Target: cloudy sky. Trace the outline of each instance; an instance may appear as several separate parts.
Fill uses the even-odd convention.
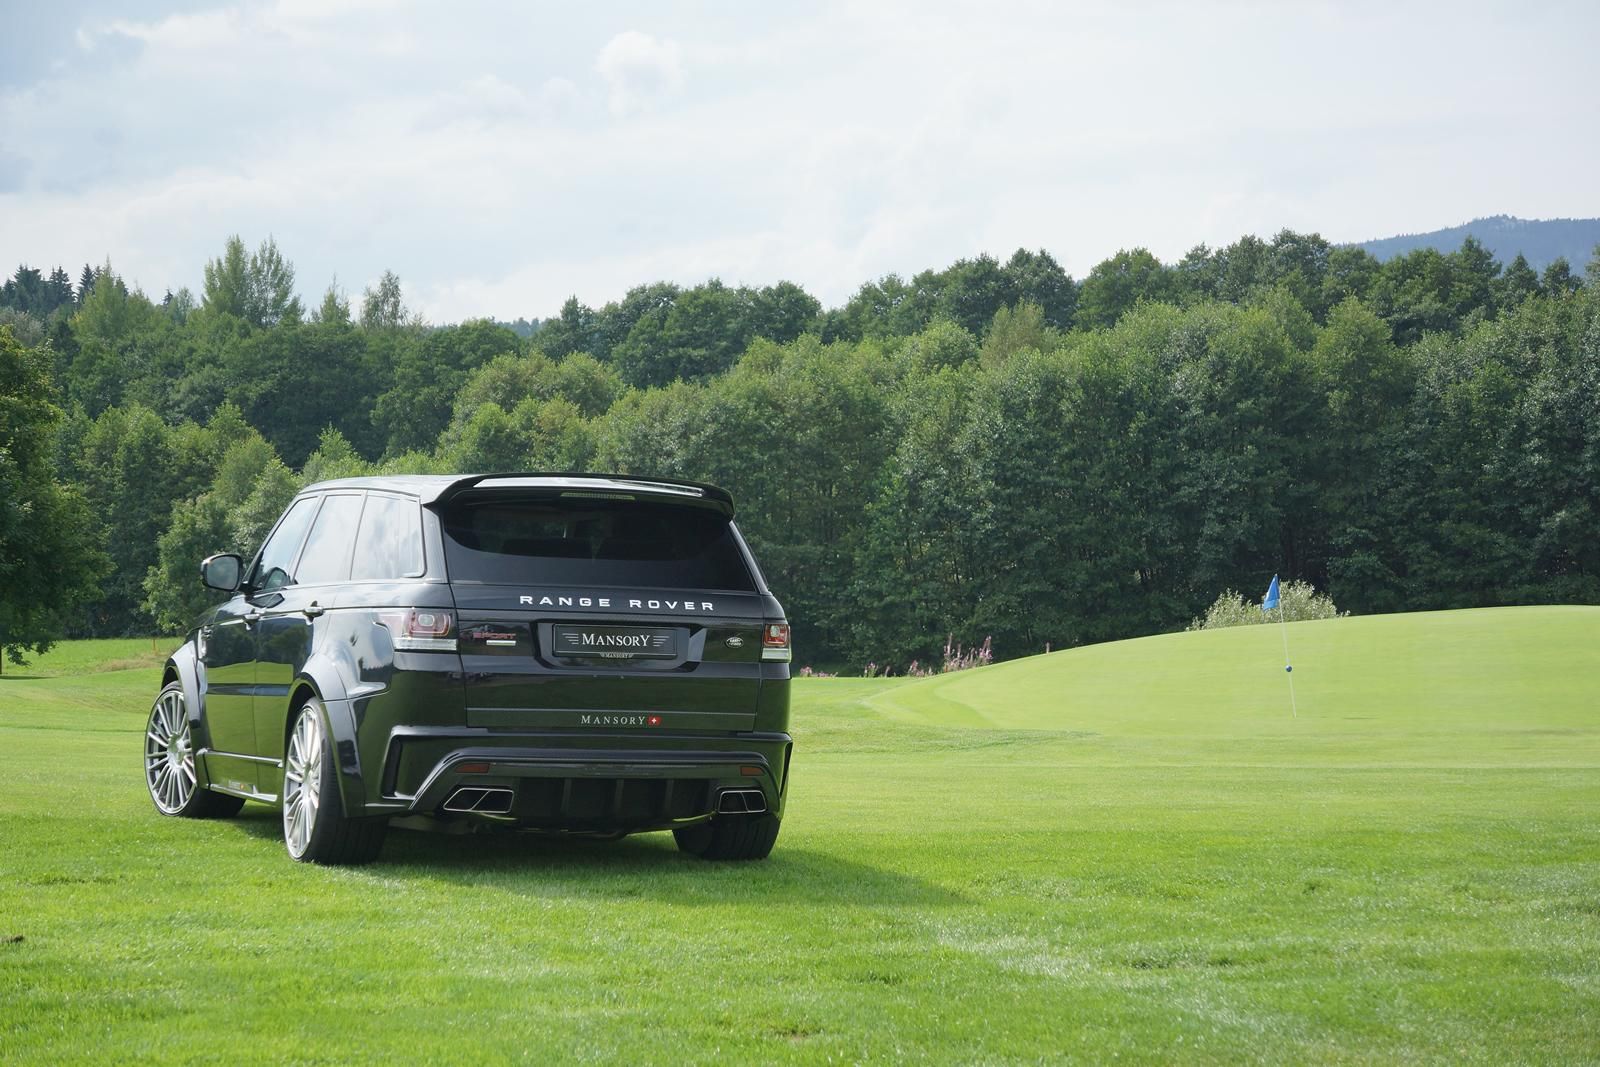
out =
[[[1589,80],[1600,35],[1600,6],[1588,3],[1114,3],[570,4],[302,0],[133,3],[5,3],[0,65],[0,267],[105,262],[155,296],[184,284],[198,291],[203,263],[235,232],[253,246],[270,234],[294,264],[311,303],[333,279],[355,294],[387,268],[401,275],[409,301],[435,321],[550,316],[570,293],[597,305],[644,281],[798,282],[833,305],[870,277],[1043,246],[1077,276],[1120,248],[1144,245],[1163,257],[1287,227],[1348,241],[1453,225],[1489,213],[1544,217],[1600,215],[1600,115]]]

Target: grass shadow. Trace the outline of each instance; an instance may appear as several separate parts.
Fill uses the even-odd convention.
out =
[[[678,851],[669,833],[638,834],[616,840],[555,836],[507,831],[453,834],[391,828],[378,862],[355,870],[375,878],[451,884],[467,889],[494,888],[526,895],[567,899],[662,900],[678,905],[718,905],[737,900],[765,899],[773,902],[951,906],[970,902],[963,895],[914,875],[812,848],[785,847],[781,837],[770,858],[757,862],[709,862]],[[281,844],[281,822],[276,811],[244,814],[233,822],[246,834]]]

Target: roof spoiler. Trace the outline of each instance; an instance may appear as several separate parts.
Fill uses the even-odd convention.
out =
[[[473,475],[462,477],[448,485],[426,506],[436,511],[442,509],[459,496],[478,488],[493,488],[492,483],[534,479],[564,480],[573,484],[554,484],[534,487],[510,486],[505,488],[536,488],[542,490],[585,492],[601,492],[618,487],[636,488],[640,491],[666,497],[677,497],[709,505],[731,518],[734,513],[733,498],[726,490],[707,484],[669,479],[573,472],[520,472]]]

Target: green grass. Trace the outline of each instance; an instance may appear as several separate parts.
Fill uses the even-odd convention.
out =
[[[6,663],[0,674],[0,680],[45,678],[132,670],[141,667],[160,667],[171,653],[182,642],[180,638],[161,637],[157,638],[119,638],[61,642],[42,656],[31,656],[21,665]]]
[[[1595,1062],[1600,1044],[1600,608],[1540,608],[1355,618],[1289,626],[1300,717],[1291,717],[1276,627],[1178,635],[1086,648],[929,680],[815,680],[797,683],[792,805],[774,857],[763,865],[713,866],[680,856],[663,834],[605,844],[393,833],[379,866],[336,871],[295,865],[282,854],[275,813],[250,806],[239,820],[201,825],[156,817],[139,780],[139,733],[159,674],[147,669],[0,681],[0,1060],[605,1061],[655,1062],[934,1061]],[[84,672],[95,657],[70,645],[60,654]]]

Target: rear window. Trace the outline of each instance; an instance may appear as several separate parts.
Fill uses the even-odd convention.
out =
[[[491,496],[456,500],[442,514],[447,565],[451,581],[539,585],[582,585],[742,591],[756,590],[728,519],[707,509],[649,502]]]
[[[371,492],[362,515],[351,574],[352,580],[391,580],[421,575],[424,569],[419,506],[415,500]]]

